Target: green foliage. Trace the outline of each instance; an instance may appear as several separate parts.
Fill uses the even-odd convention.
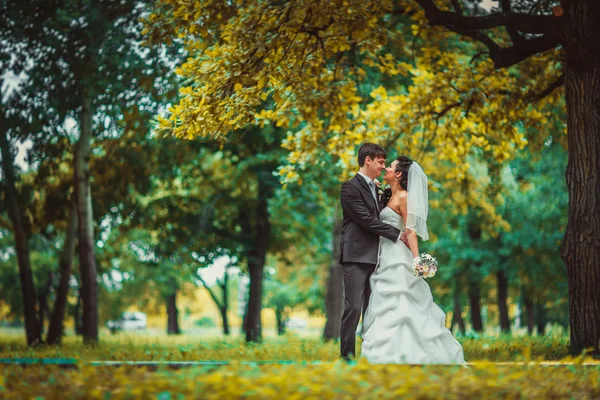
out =
[[[211,318],[206,316],[199,319],[194,322],[194,325],[200,327],[209,328],[216,327],[216,325],[215,321]]]

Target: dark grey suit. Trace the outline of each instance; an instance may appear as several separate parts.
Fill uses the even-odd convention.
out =
[[[360,317],[367,307],[370,294],[369,278],[377,263],[380,235],[395,242],[400,234],[400,230],[393,226],[380,221],[379,215],[382,205],[377,204],[367,183],[363,177],[358,174],[354,178],[344,183],[341,190],[341,202],[343,214],[343,222],[341,236],[341,250],[340,263],[343,267],[345,296],[340,335],[341,347],[341,356],[347,358],[355,354],[355,335]]]

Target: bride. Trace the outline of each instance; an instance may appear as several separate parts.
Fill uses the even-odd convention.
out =
[[[381,221],[405,230],[410,249],[403,242],[393,242],[383,237],[380,238],[378,264],[369,281],[372,291],[364,318],[363,331],[362,355],[371,363],[434,364],[465,364],[462,347],[445,326],[445,314],[433,301],[430,288],[423,278],[413,276],[413,264],[419,253],[417,235],[427,241],[429,237],[426,223],[428,208],[427,178],[419,165],[407,157],[401,155],[386,170],[384,180],[390,185],[384,194],[383,204],[388,204],[380,213]]]

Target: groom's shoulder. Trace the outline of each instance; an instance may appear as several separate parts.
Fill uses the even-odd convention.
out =
[[[348,180],[342,183],[342,187],[348,186],[349,185],[353,186],[356,182],[357,184],[357,178],[358,174]]]

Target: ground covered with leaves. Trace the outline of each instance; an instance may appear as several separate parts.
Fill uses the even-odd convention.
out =
[[[292,337],[270,338],[260,345],[247,345],[238,338],[224,339],[220,338],[206,339],[189,336],[166,338],[122,335],[105,339],[96,347],[85,347],[71,338],[61,347],[29,349],[15,339],[0,339],[0,359],[76,359],[76,364],[70,368],[48,365],[28,365],[0,364],[0,398],[87,398],[109,399],[134,398],[173,399],[178,398],[357,398],[396,398],[403,395],[422,398],[564,398],[596,398],[600,396],[600,364],[585,355],[574,358],[568,357],[568,342],[562,337],[530,338],[460,338],[469,366],[370,365],[359,357],[356,363],[347,364],[338,360],[338,345],[313,339]],[[227,365],[210,364],[174,369],[166,365],[152,368],[125,366],[92,366],[89,362],[98,361],[228,361]]]

